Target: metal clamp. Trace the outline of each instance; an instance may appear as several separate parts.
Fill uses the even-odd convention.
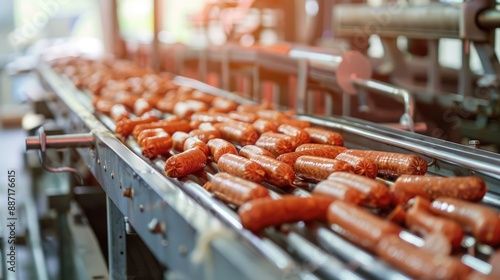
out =
[[[404,105],[404,112],[400,119],[399,124],[403,126],[408,128],[410,132],[415,132],[414,114],[415,108],[415,102],[413,96],[406,90],[401,88],[395,87],[391,85],[377,81],[357,78],[358,77],[354,77],[350,80],[356,87],[373,91],[374,92],[385,95],[390,97],[394,97],[403,101]],[[360,107],[363,111],[367,110],[366,100],[366,96],[362,96],[361,101]]]
[[[47,136],[42,126],[38,130],[38,137],[35,136],[31,137],[27,137],[25,141],[26,145],[26,150],[37,149],[39,150],[39,159],[43,168],[50,172],[58,173],[61,172],[70,172],[75,175],[81,184],[83,184],[83,177],[76,169],[69,167],[50,167],[46,161],[46,148],[59,148],[82,147],[89,147],[93,145],[94,139],[92,133],[61,135]]]

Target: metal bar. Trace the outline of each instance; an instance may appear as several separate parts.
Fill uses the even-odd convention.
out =
[[[472,95],[472,83],[470,65],[470,40],[462,40],[462,48],[461,57],[462,63],[461,68],[459,73],[458,90],[458,94],[464,97]]]
[[[111,199],[107,195],[107,214],[108,236],[108,257],[109,273],[110,279],[115,280],[127,279],[127,273],[126,269],[127,265],[126,260],[127,253],[126,242],[125,221],[123,215]]]
[[[481,12],[481,13],[478,14],[477,19],[478,25],[482,28],[486,29],[490,29],[499,28],[500,26],[500,10],[492,9]]]
[[[63,148],[86,147],[91,147],[94,142],[94,136],[90,133],[81,133],[77,134],[57,135],[50,135],[46,136],[46,148],[55,149]],[[41,149],[40,141],[38,136],[32,136],[26,138],[26,150],[37,150]]]

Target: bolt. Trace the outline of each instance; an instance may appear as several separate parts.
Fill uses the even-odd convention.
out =
[[[475,148],[479,148],[480,142],[479,140],[469,140],[468,145],[470,147]]]
[[[126,197],[132,198],[133,194],[133,192],[132,188],[127,188],[123,190],[123,196]]]
[[[163,233],[164,231],[164,227],[161,222],[157,219],[155,218],[153,218],[148,225],[148,229],[153,233]]]

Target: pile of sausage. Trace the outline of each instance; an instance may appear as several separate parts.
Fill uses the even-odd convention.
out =
[[[427,176],[427,162],[418,155],[349,149],[343,146],[342,134],[313,126],[308,122],[294,118],[293,112],[276,111],[271,104],[248,105],[238,104],[232,100],[207,94],[193,89],[177,86],[167,77],[144,72],[129,70],[137,76],[111,79],[93,90],[95,110],[108,115],[116,121],[115,133],[121,137],[133,137],[141,147],[144,156],[151,159],[161,157],[165,159],[165,176],[177,178],[207,170],[207,164],[218,169],[203,187],[223,202],[236,206],[243,226],[257,234],[266,227],[301,221],[308,222],[326,222],[345,238],[376,255],[414,277],[426,279],[495,279],[494,270],[488,275],[473,271],[459,260],[463,237],[467,234],[473,236],[477,242],[495,247],[500,246],[500,218],[496,211],[479,203],[488,189],[480,177],[449,177]],[[402,240],[398,235],[403,231],[409,231],[422,237],[426,244],[422,247],[417,247]],[[307,198],[289,194],[304,181],[315,186]],[[284,194],[280,199],[271,199],[267,183],[281,189]],[[390,187],[377,178],[395,180]],[[73,76],[82,82],[81,73],[73,70]],[[91,78],[83,85],[90,88]]]

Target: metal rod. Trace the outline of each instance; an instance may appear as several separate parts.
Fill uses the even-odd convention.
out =
[[[478,24],[481,28],[488,29],[499,28],[500,26],[500,10],[492,9],[490,10],[486,10],[478,14],[477,19]]]
[[[83,133],[79,134],[59,135],[50,135],[46,136],[46,148],[56,149],[60,148],[81,147],[91,147],[94,142],[94,137],[92,133]],[[38,136],[32,136],[26,138],[26,150],[38,150],[41,148],[40,141]]]

